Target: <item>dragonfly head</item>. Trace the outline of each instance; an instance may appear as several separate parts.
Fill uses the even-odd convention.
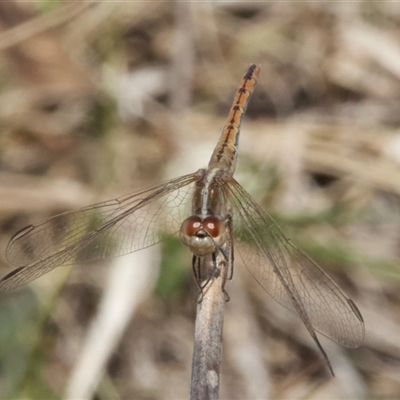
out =
[[[213,216],[207,216],[205,218],[195,215],[186,219],[182,224],[180,230],[180,238],[183,244],[189,247],[192,253],[198,256],[204,256],[213,253],[226,242],[227,236],[225,224],[220,218]]]

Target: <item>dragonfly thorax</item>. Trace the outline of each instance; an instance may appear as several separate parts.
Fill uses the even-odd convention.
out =
[[[183,244],[189,247],[189,248],[196,256],[204,256],[213,253],[225,243],[227,239],[227,236],[225,224],[221,219],[215,216],[207,216],[205,217],[194,215],[186,219],[182,224],[180,230],[180,238]]]

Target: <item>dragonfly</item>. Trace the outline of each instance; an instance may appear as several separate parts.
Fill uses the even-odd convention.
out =
[[[238,149],[241,123],[260,72],[260,66],[252,64],[244,75],[237,90],[225,125],[207,167],[190,174],[172,179],[157,186],[115,199],[88,206],[76,211],[62,213],[36,225],[30,225],[15,234],[11,239],[6,250],[6,257],[11,264],[18,267],[0,280],[0,291],[12,290],[33,280],[61,265],[75,264],[124,255],[155,245],[165,237],[165,233],[178,234],[181,241],[192,253],[192,264],[194,271],[206,259],[215,264],[218,258],[222,258],[229,267],[232,276],[234,256],[237,252],[250,273],[264,290],[279,303],[300,317],[323,357],[330,371],[334,375],[331,364],[317,336],[317,332],[346,347],[355,348],[363,343],[365,329],[362,315],[355,304],[322,269],[319,265],[287,238],[274,220],[233,177],[238,157]],[[224,289],[227,278],[232,278],[227,273],[223,280]]]

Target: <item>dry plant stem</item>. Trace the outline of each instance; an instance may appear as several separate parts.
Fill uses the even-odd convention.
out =
[[[224,261],[218,260],[220,271],[219,276],[213,277],[208,283],[201,296],[201,300],[197,306],[197,312],[195,326],[195,336],[192,369],[191,391],[190,396],[190,400],[213,400],[218,399],[220,375],[220,368],[222,353],[223,314],[226,298],[223,288],[223,284],[226,265]]]
[[[0,32],[0,50],[4,50],[8,48],[16,45],[36,35],[49,29],[52,29],[61,25],[74,18],[93,6],[96,2],[83,1],[82,3],[77,5],[76,3],[68,4],[48,13],[26,21],[3,32]]]

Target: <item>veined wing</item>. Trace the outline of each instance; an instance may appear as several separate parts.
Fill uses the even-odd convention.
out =
[[[113,257],[124,255],[156,244],[159,240],[158,232],[162,231],[173,234],[178,231],[181,223],[186,218],[184,205],[191,194],[193,183],[199,176],[199,172],[180,177],[146,190],[112,200],[92,205],[79,210],[57,215],[38,225],[31,225],[16,234],[10,241],[6,250],[6,255],[9,262],[20,267],[10,273],[0,281],[0,290],[11,290],[18,286],[25,284],[52,270],[57,266]]]
[[[323,351],[315,335],[315,330],[346,347],[358,347],[364,339],[364,324],[361,314],[353,302],[346,296],[326,273],[308,256],[292,244],[290,240],[285,237],[276,223],[251,197],[236,180],[232,179],[227,184],[228,195],[233,209],[233,218],[235,241],[235,246],[249,271],[261,286],[276,300],[285,307],[299,315],[319,347]]]

